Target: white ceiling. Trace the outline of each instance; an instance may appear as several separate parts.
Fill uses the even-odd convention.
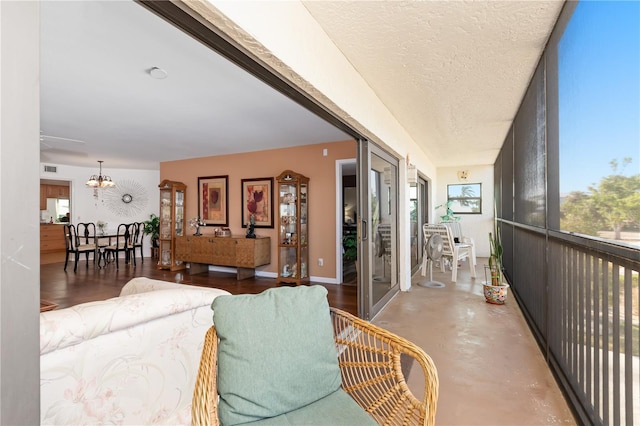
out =
[[[97,160],[104,160],[104,168],[159,169],[159,162],[180,159],[226,154],[349,139],[345,134],[258,80],[136,3],[129,1],[83,1],[53,2],[43,1],[41,5],[41,130],[45,136],[41,148],[41,161],[80,166],[98,166]],[[168,78],[160,80],[152,78],[148,72],[153,66],[167,70]],[[85,142],[81,143],[54,138],[70,138]]]
[[[160,161],[224,154],[348,139],[349,137],[133,2],[41,2],[41,129],[44,135],[40,161],[81,166],[95,166],[97,160],[105,160],[105,168],[158,169]],[[489,164],[493,163],[563,3],[554,1],[308,1],[304,5],[406,130],[438,166]],[[167,79],[153,80],[147,71],[155,65],[167,71]]]

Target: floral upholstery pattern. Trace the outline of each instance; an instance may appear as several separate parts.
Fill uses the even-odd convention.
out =
[[[190,286],[137,277],[122,288],[121,297],[40,313],[41,397],[41,425],[64,424],[191,424],[191,401],[206,331],[212,324],[211,303],[216,296],[229,293],[224,290]]]

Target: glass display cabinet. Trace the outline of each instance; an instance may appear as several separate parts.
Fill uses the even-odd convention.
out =
[[[186,223],[185,214],[185,205],[186,185],[180,182],[164,180],[159,184],[160,194],[160,215],[159,256],[158,269],[180,270],[185,268],[185,263],[176,257],[176,237],[180,237],[185,235],[185,227]]]
[[[309,282],[308,259],[308,192],[309,178],[287,169],[277,177],[278,215],[279,237],[278,246],[278,275],[277,282],[292,283],[299,285]]]

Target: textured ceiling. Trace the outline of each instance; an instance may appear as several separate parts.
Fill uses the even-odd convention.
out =
[[[304,1],[304,5],[400,123],[429,156],[436,166],[493,164],[562,6],[563,1]]]
[[[349,137],[252,77],[132,1],[41,2],[41,129],[45,136],[41,149],[41,161],[94,167],[97,160],[105,160],[105,167],[158,169],[160,161],[343,140]],[[493,163],[563,3],[558,1],[312,1],[303,3],[350,62],[437,167]],[[168,71],[168,79],[152,80],[147,71],[155,65]]]

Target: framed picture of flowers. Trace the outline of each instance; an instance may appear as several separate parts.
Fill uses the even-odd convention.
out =
[[[223,176],[218,176],[198,177],[198,184],[199,194],[198,199],[198,215],[202,222],[206,226],[228,226],[228,175]]]
[[[273,191],[273,178],[257,178],[255,179],[241,179],[242,195],[242,227],[245,228],[249,224],[252,215],[254,218],[254,223],[256,228],[274,228]]]

